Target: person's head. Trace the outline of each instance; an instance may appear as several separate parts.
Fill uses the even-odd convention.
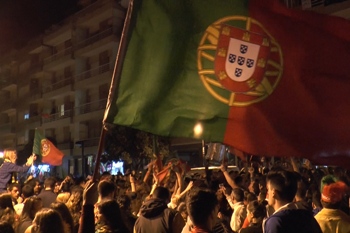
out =
[[[32,232],[35,233],[60,233],[64,232],[63,223],[62,219],[59,213],[56,211],[52,209],[48,208],[44,208],[37,212],[33,221],[32,228]]]
[[[35,179],[34,194],[36,195],[40,193],[42,189],[42,185],[40,184],[39,180]]]
[[[98,187],[98,191],[99,197],[103,199],[108,197],[113,198],[116,189],[116,185],[112,182],[109,180],[103,180],[99,182]]]
[[[22,196],[25,200],[26,199],[29,197],[34,195],[34,190],[32,186],[28,185],[24,185],[21,190],[22,192]]]
[[[5,221],[0,221],[0,232],[3,233],[15,233],[15,232],[12,226],[9,222]]]
[[[323,187],[326,185],[332,184],[330,183],[334,183],[339,180],[334,176],[332,175],[325,175],[327,176],[323,176],[321,180],[320,189],[321,194],[323,190]]]
[[[181,214],[182,217],[186,222],[188,215],[186,207],[186,203],[185,202],[181,202],[177,207],[177,211]]]
[[[8,186],[8,190],[11,195],[12,199],[15,201],[17,201],[18,197],[19,199],[20,193],[20,185],[17,183],[12,183]]]
[[[98,204],[97,205],[97,223],[102,225],[106,225],[109,229],[113,231],[118,229],[122,231],[126,229],[125,225],[124,224],[120,209],[118,204],[117,201],[113,200],[105,200],[107,201],[103,201]]]
[[[3,157],[5,161],[9,162],[16,163],[17,157],[17,151],[15,150],[6,149],[8,150],[4,150],[4,157]]]
[[[262,203],[256,200],[249,202],[247,206],[247,217],[249,222],[252,223],[262,223],[263,220],[266,216],[266,206]]]
[[[4,221],[8,223],[13,226],[14,224],[15,226],[15,212],[14,210],[7,207],[7,208],[4,209],[0,208],[0,221]]]
[[[217,215],[219,209],[218,200],[215,193],[208,189],[192,188],[188,193],[186,199],[186,205],[188,214],[195,227],[196,226],[211,231],[216,221]]]
[[[324,185],[321,197],[322,204],[324,208],[333,209],[339,209],[341,205],[341,203],[345,195],[346,191],[348,187],[347,186],[344,182],[338,181],[337,182],[329,184],[330,185]]]
[[[64,232],[73,232],[74,230],[74,222],[71,214],[67,206],[63,203],[57,202],[53,202],[50,206],[51,209],[55,210],[60,214],[63,221],[64,226],[65,230]]]
[[[54,186],[54,188],[53,192],[57,194],[60,192],[61,181],[57,181],[57,179]]]
[[[82,208],[83,196],[83,189],[79,186],[75,186],[77,185],[73,186],[71,190],[71,194],[66,204],[73,218],[73,220],[75,225],[79,223],[80,213]]]
[[[9,208],[13,210],[14,210],[12,201],[12,197],[11,194],[7,193],[2,193],[4,194],[0,194],[0,209],[4,209]]]
[[[20,221],[23,220],[29,219],[33,220],[37,212],[42,209],[42,202],[41,198],[34,196],[30,196],[32,197],[28,197],[24,203],[24,204],[21,216],[20,217]]]
[[[68,201],[71,194],[69,193],[71,192],[61,192],[63,193],[59,193],[56,198],[56,201],[59,202],[63,203],[67,203],[67,201]]]
[[[250,202],[258,199],[257,198],[257,197],[254,193],[250,192],[244,192],[244,204],[246,205]]]
[[[45,179],[44,183],[44,187],[45,189],[49,189],[54,190],[55,182],[56,184],[56,179],[53,177],[49,177]]]
[[[157,198],[163,200],[168,203],[169,201],[170,203],[170,193],[168,189],[164,187],[160,186],[158,186],[154,191],[152,197]]]
[[[244,200],[244,191],[242,189],[238,188],[234,188],[233,190],[232,188],[231,197],[235,202],[243,202]]]
[[[270,171],[267,176],[267,188],[268,204],[274,207],[276,203],[281,204],[285,204],[293,201],[296,193],[297,191],[297,178],[294,172],[283,170],[278,170],[276,171]]]

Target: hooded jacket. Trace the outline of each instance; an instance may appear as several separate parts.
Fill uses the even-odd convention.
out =
[[[167,205],[164,200],[153,198],[154,199],[147,200],[141,207],[140,211],[140,215],[135,224],[134,232],[139,233],[165,233],[172,232],[172,223],[174,218],[177,213],[178,212],[167,207]]]

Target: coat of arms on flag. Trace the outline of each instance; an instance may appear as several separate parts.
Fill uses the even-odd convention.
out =
[[[268,37],[241,29],[226,25],[221,28],[218,44],[218,47],[215,60],[215,72],[221,84],[227,89],[233,92],[246,92],[253,89],[260,84],[263,78],[266,66],[262,60],[267,60],[270,52],[270,43]]]

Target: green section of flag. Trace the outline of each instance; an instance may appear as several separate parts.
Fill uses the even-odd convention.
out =
[[[197,137],[212,141],[222,141],[226,126],[229,108],[227,104],[220,102],[211,95],[204,86],[198,73],[198,61],[197,50],[206,28],[219,19],[234,14],[247,15],[247,1],[237,0],[194,0],[190,1],[186,0],[168,1],[144,0],[145,1],[135,1],[131,27],[131,35],[120,79],[117,90],[107,117],[107,121],[116,124],[129,126],[156,134],[167,136]],[[193,129],[197,123],[201,123],[203,127],[203,135],[194,135]],[[229,99],[229,92],[219,88],[214,90],[221,95]],[[214,66],[213,61],[207,61],[209,67],[213,72]],[[234,25],[239,27],[243,25]]]
[[[37,154],[35,155],[40,155],[40,156],[42,155],[41,148],[41,140],[45,139],[45,137],[44,137],[40,134],[38,130],[35,130],[35,133],[33,147],[33,153]]]

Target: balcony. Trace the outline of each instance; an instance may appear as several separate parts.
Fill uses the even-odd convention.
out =
[[[95,55],[107,50],[111,50],[111,48],[115,48],[118,46],[119,40],[119,34],[114,32],[113,28],[111,27],[107,29],[94,35],[93,35],[86,39],[78,42],[74,45],[74,53],[75,57],[81,57],[79,56],[85,57]]]
[[[71,77],[66,78],[55,83],[51,85],[44,86],[42,89],[44,99],[45,98],[51,98],[57,96],[64,95],[68,92],[70,92],[74,90],[74,80],[73,76],[69,76]]]
[[[109,63],[100,66],[94,69],[89,70],[81,73],[75,76],[76,89],[78,89],[78,87],[95,86],[96,84],[100,84],[104,82],[104,81],[110,83],[113,67],[111,63]]]
[[[78,121],[88,121],[92,119],[100,119],[102,120],[104,112],[106,107],[107,99],[103,99],[101,100],[100,100],[84,104],[75,108],[75,120]]]
[[[16,109],[16,103],[15,101],[10,99],[5,99],[7,100],[3,100],[0,104],[0,111],[2,112],[6,112],[15,111]]]
[[[40,100],[41,100],[42,96],[42,91],[40,87],[37,87],[30,90],[26,93],[17,98],[18,107],[20,103],[31,102],[36,102]]]
[[[107,99],[104,99],[96,101],[81,105],[81,106],[75,108],[76,114],[77,115],[85,114],[90,113],[96,111],[98,111],[102,109],[105,109],[107,101]]]
[[[26,128],[27,129],[32,129],[37,128],[41,126],[41,116],[37,115],[31,115],[29,119],[21,120],[23,121],[18,122],[16,126],[17,130],[22,130]]]
[[[15,134],[16,130],[15,132],[15,128],[14,124],[8,123],[4,123],[6,124],[1,124],[0,127],[0,134],[2,135],[11,134]]]
[[[82,41],[77,43],[74,47],[74,50],[78,50],[82,48],[92,44],[96,42],[113,34],[113,31],[111,26],[110,28],[109,28],[105,30],[100,33],[98,33]]]
[[[53,70],[66,67],[73,63],[74,62],[73,53],[72,47],[70,46],[65,49],[58,52],[44,59],[44,69],[47,70]]]
[[[57,148],[59,148],[61,150],[69,150],[73,148],[73,142],[70,140],[66,140],[62,142],[58,142],[57,144]]]
[[[8,88],[13,85],[14,86],[16,85],[16,81],[17,81],[15,77],[11,76],[7,76],[5,77],[1,77],[0,80],[0,89],[4,89]]]
[[[54,122],[64,119],[70,118],[73,114],[73,110],[67,110],[65,111],[53,114],[48,115],[44,115],[42,116],[42,120],[43,124],[47,123]]]

